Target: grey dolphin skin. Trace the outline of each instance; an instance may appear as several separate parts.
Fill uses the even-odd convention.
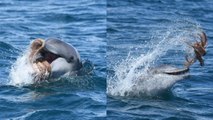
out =
[[[58,58],[53,61],[52,60],[51,66],[52,70],[51,71],[51,76],[49,77],[59,77],[63,75],[72,75],[76,74],[76,70],[77,72],[82,66],[80,60],[80,56],[78,52],[73,46],[62,41],[58,39],[52,38],[50,38],[45,41],[45,43],[44,50],[52,53],[59,56]]]
[[[38,59],[43,59],[47,60],[50,65],[51,65],[51,69],[50,78],[56,78],[65,75],[76,75],[78,70],[82,67],[82,62],[81,64],[80,56],[78,52],[73,46],[58,39],[54,38],[49,38],[44,41],[44,46],[42,50],[39,54],[36,55],[36,57],[35,61],[40,60]]]
[[[189,71],[189,67],[178,68],[174,66],[170,65],[163,65],[159,66],[152,68],[149,72],[156,74],[161,74],[176,75],[182,75],[188,72]]]
[[[44,50],[45,50],[60,56],[60,57],[65,58],[68,63],[73,62],[78,62],[80,60],[80,56],[76,49],[73,46],[66,43],[58,39],[54,38],[50,38],[46,40],[45,39],[45,43]]]

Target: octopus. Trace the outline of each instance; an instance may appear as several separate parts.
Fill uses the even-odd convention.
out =
[[[30,62],[32,66],[32,67],[35,72],[35,81],[40,81],[42,79],[48,78],[50,74],[51,70],[51,66],[48,61],[44,59],[40,59],[35,61],[36,58],[35,58],[42,50],[44,46],[44,40],[37,38],[39,39],[35,39],[32,43],[30,47],[29,63]]]

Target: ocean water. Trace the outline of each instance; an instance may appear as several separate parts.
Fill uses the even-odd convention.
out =
[[[104,0],[65,0],[61,1],[51,0],[46,1],[38,0],[1,0],[0,5],[0,73],[0,120],[4,119],[21,120],[87,120],[106,119],[113,120],[126,119],[130,120],[137,119],[168,119],[211,120],[213,117],[213,105],[212,58],[213,54],[212,49],[213,27],[213,2],[210,0]],[[30,43],[36,38],[44,38],[55,37],[73,45],[79,52],[83,61],[90,61],[94,66],[93,74],[74,77],[61,78],[53,82],[46,82],[39,84],[33,84],[30,77],[26,73],[30,71],[24,62]],[[154,74],[152,71],[178,68],[182,68],[185,61],[185,56],[193,57],[193,49],[187,44],[199,41],[199,35],[202,31],[206,32],[208,40],[207,53],[204,57],[205,61],[205,65],[201,67],[198,62],[192,65],[189,73],[177,76],[161,74]]]
[[[40,0],[36,1],[26,0],[2,0],[0,3],[0,64],[1,67],[0,72],[0,120],[9,119],[20,120],[24,119],[35,120],[51,120],[55,119],[59,120],[84,119],[104,119],[106,116],[106,63],[105,57],[106,49],[106,1],[102,0],[82,0],[74,1],[66,0],[60,1],[54,0],[44,1]],[[25,74],[29,69],[22,63],[30,44],[35,38],[41,38],[45,39],[50,37],[54,37],[59,38],[68,43],[73,44],[79,52],[82,59],[92,62],[94,66],[93,74],[89,75],[76,77],[62,78],[56,82],[46,83],[39,85],[35,85],[29,82],[31,80]]]
[[[136,1],[130,0],[120,0],[118,1],[108,0],[107,5],[107,75],[107,118],[112,120],[127,119],[133,120],[134,119],[152,119],[177,120],[181,119],[194,120],[209,120],[213,118],[213,98],[212,65],[213,45],[212,41],[213,35],[212,23],[213,19],[213,2],[206,0],[140,0]],[[193,53],[193,49],[186,43],[192,43],[200,40],[198,35],[202,30],[207,34],[208,40],[207,53],[204,57],[205,61],[205,65],[201,68],[198,62],[197,62],[190,67],[190,72],[180,76],[175,76],[160,74],[153,74],[148,71],[150,71],[158,66],[167,65],[174,67],[182,68],[185,60],[186,55],[191,56]]]

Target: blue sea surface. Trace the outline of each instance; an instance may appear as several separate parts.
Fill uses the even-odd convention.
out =
[[[213,80],[213,68],[212,70],[213,62],[213,41],[212,43],[213,35],[213,1],[209,0],[121,0],[117,1],[113,0],[108,0],[107,5],[107,63],[108,68],[107,89],[107,118],[114,120],[124,119],[129,120],[150,119],[177,120],[181,119],[188,120],[209,120],[213,119]],[[174,52],[184,50],[181,45],[177,46],[171,44],[171,40],[175,44],[180,40],[188,40],[179,36],[190,35],[194,31],[204,31],[207,35],[208,40],[207,53],[204,57],[205,61],[205,65],[202,68],[197,62],[190,67],[190,71],[187,76],[181,78],[169,87],[164,85],[172,81],[166,80],[169,77],[160,76],[153,79],[149,77],[144,79],[148,84],[137,83],[134,78],[138,74],[131,74],[134,73],[140,73],[132,70],[138,64],[143,62],[141,61],[148,61],[147,64],[152,64],[148,62],[151,60],[159,64],[172,64],[179,65],[183,64],[184,58],[184,54],[174,54]],[[163,93],[158,93],[162,86],[166,87]],[[150,95],[149,91],[151,87],[155,93]],[[158,53],[164,55],[159,57]],[[131,88],[130,83],[134,84]],[[171,47],[168,51],[167,47]],[[142,73],[140,77],[144,77]]]
[[[21,119],[38,120],[51,120],[55,119],[60,120],[93,119],[105,119],[106,115],[106,62],[105,58],[106,48],[106,1],[102,0],[79,0],[75,1],[65,0],[61,1],[55,0],[41,1],[43,0],[1,0],[0,5],[0,67],[1,65],[0,74],[0,119],[12,119],[17,120]],[[12,67],[18,58],[24,54],[32,40],[36,38],[41,38],[45,39],[51,37],[59,38],[68,43],[72,44],[79,52],[82,60],[90,60],[94,66],[94,74],[87,76],[82,76],[74,78],[67,78],[51,83],[47,83],[37,86],[31,85],[17,86],[8,84],[11,80],[10,73]],[[22,72],[26,71],[24,68]]]

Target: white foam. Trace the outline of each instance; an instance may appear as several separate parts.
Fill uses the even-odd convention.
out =
[[[33,78],[32,74],[34,73],[33,69],[31,65],[28,61],[29,61],[28,58],[29,53],[28,51],[30,50],[28,50],[22,54],[22,55],[17,58],[16,62],[12,65],[11,70],[9,76],[9,83],[8,83],[9,85],[18,86],[28,85],[33,83]]]

